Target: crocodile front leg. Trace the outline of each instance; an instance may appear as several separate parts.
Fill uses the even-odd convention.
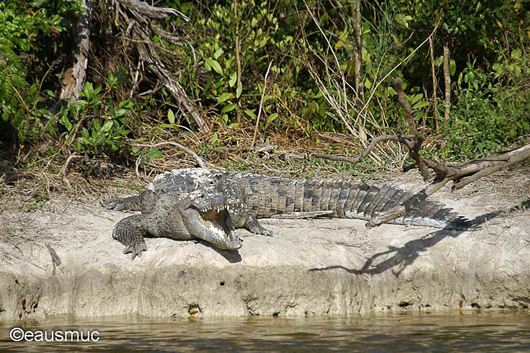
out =
[[[260,224],[256,216],[251,213],[246,204],[242,203],[234,208],[230,208],[229,212],[234,224],[238,228],[244,228],[250,231],[251,233],[256,234],[268,236],[272,236],[273,232],[265,228]]]
[[[113,231],[113,238],[126,246],[123,251],[124,254],[132,253],[132,260],[134,260],[136,256],[141,256],[141,252],[148,250],[143,237],[145,233],[147,218],[143,215],[133,215],[119,221],[116,225]]]

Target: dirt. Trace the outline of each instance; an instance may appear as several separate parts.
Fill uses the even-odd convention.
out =
[[[124,213],[105,210],[98,204],[108,194],[76,197],[56,195],[42,204],[22,195],[1,197],[0,209],[0,320],[39,319],[51,316],[91,317],[121,315],[137,315],[153,317],[186,316],[240,316],[347,315],[376,312],[469,309],[477,310],[506,309],[528,310],[530,300],[530,167],[500,172],[453,193],[447,188],[434,195],[432,199],[442,201],[463,215],[478,222],[476,229],[462,231],[388,225],[372,229],[365,228],[364,221],[336,219],[289,220],[263,220],[262,224],[274,232],[274,237],[255,236],[240,229],[244,245],[238,252],[221,251],[202,243],[156,238],[147,238],[148,252],[133,261],[122,253],[122,245],[111,239],[112,228]],[[416,189],[422,183],[419,178],[406,175],[392,176],[392,184]],[[54,250],[60,260],[54,267],[51,254]]]

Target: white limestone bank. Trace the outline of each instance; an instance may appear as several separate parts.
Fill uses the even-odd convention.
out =
[[[518,209],[493,217],[495,211],[507,210],[528,200],[529,195],[515,192],[507,197],[504,191],[490,191],[486,182],[465,193],[443,194],[439,198],[470,218],[489,214],[491,219],[480,224],[476,230],[460,231],[438,230],[432,228],[385,225],[375,229],[366,229],[363,221],[332,219],[298,220],[263,220],[262,224],[274,232],[274,237],[254,236],[243,230],[239,232],[244,241],[243,247],[236,253],[220,251],[200,243],[162,239],[147,239],[148,251],[134,261],[121,253],[123,246],[111,238],[112,226],[125,214],[106,211],[97,205],[57,199],[36,212],[26,213],[14,205],[3,207],[0,219],[0,320],[38,319],[58,315],[85,317],[124,315],[139,315],[151,317],[190,316],[246,316],[341,315],[406,310],[489,309],[512,308],[527,310],[530,304],[530,211]],[[54,275],[51,257],[46,242],[56,251],[61,261]],[[523,178],[526,186],[530,185],[527,177]]]

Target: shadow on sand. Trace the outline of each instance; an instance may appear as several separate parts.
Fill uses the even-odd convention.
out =
[[[379,274],[391,269],[393,273],[397,278],[405,268],[413,263],[418,257],[420,253],[425,251],[439,242],[448,237],[456,238],[466,231],[473,230],[488,221],[504,213],[509,213],[520,210],[530,208],[530,199],[506,211],[498,211],[478,216],[456,229],[447,227],[437,231],[430,233],[419,239],[412,240],[400,247],[389,246],[387,251],[377,253],[369,257],[361,269],[350,269],[343,266],[330,266],[322,268],[316,268],[308,270],[313,272],[340,269],[353,274],[365,274],[372,275]],[[379,258],[379,257],[395,253],[392,257],[375,265],[372,264]],[[398,270],[394,270],[397,266],[401,266]]]

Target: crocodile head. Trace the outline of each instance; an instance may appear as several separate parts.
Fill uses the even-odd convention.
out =
[[[240,248],[242,244],[237,234],[230,215],[230,209],[239,207],[239,199],[232,199],[228,200],[223,193],[206,194],[198,191],[182,195],[179,204],[180,213],[182,217],[183,224],[191,235],[197,238],[202,239],[221,249],[236,250]]]

